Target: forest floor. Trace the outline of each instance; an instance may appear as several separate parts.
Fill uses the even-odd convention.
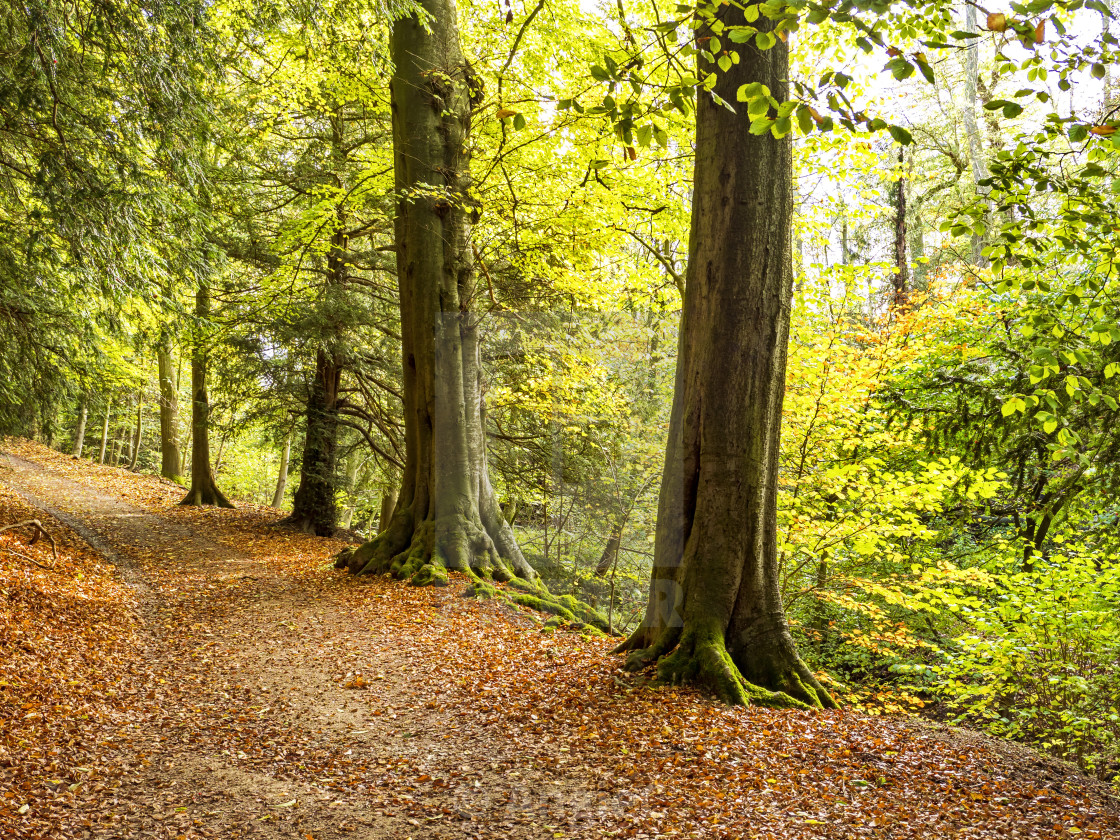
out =
[[[277,527],[278,511],[244,504],[236,511],[178,508],[182,489],[166,481],[67,457],[25,440],[0,440],[0,526],[37,517],[60,544],[57,565],[45,538],[32,545],[29,528],[0,532],[0,836],[7,838],[413,838],[1058,838],[1120,838],[1120,811],[1106,786],[1020,747],[902,717],[722,708],[694,691],[653,686],[621,671],[607,640],[544,631],[538,614],[462,597],[465,580],[443,589],[418,589],[383,578],[354,578],[333,570],[328,560],[344,543],[299,535]]]

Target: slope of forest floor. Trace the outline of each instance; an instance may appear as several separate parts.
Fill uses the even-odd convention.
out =
[[[36,444],[8,439],[0,448],[0,526],[38,517],[60,544],[57,566],[46,539],[32,544],[29,529],[0,533],[0,836],[23,838],[540,838],[659,837],[856,838],[1120,837],[1120,815],[1106,787],[1025,749],[903,718],[718,707],[694,691],[656,687],[620,671],[606,640],[544,631],[542,616],[462,597],[463,580],[445,589],[417,589],[384,578],[352,578],[330,568],[329,559],[343,544],[277,529],[277,511],[246,505],[235,511],[175,507],[183,490],[159,479],[68,458]]]

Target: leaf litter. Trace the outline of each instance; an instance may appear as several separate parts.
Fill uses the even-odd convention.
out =
[[[330,568],[330,557],[345,544],[277,528],[278,511],[248,504],[235,511],[176,507],[182,490],[169,482],[69,458],[27,441],[8,439],[0,447],[17,457],[0,461],[0,525],[37,517],[59,541],[59,565],[51,572],[0,552],[0,835],[23,838],[493,838],[857,838],[1120,838],[1120,817],[1109,789],[1065,765],[1013,745],[903,717],[723,708],[691,689],[660,687],[621,671],[607,640],[544,630],[542,616],[504,603],[464,598],[465,578],[444,589],[416,588],[384,578],[353,578]],[[48,564],[51,550],[24,530],[0,533],[0,545]]]

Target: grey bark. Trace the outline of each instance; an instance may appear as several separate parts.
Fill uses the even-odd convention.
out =
[[[101,438],[99,456],[98,460],[99,464],[104,464],[106,460],[106,452],[108,441],[112,410],[112,400],[109,400],[106,405],[105,414]]]
[[[673,404],[658,509],[654,560],[648,604],[641,627],[618,649],[633,651],[627,666],[637,669],[656,662],[659,677],[671,682],[690,682],[707,686],[728,703],[833,705],[833,701],[801,660],[789,630],[779,592],[777,542],[777,500],[779,444],[791,301],[792,139],[751,135],[745,107],[733,112],[701,91],[698,95],[695,163],[687,282],[683,306]],[[789,48],[782,39],[771,50],[739,47],[740,63],[717,75],[714,93],[731,103],[742,84],[764,83],[779,102],[789,98]],[[715,17],[727,26],[747,23],[741,7],[719,6]],[[695,33],[699,40],[714,34],[706,25]],[[771,23],[762,17],[755,25],[766,29]],[[711,70],[700,65],[701,78]]]
[[[271,506],[274,508],[280,508],[283,502],[286,488],[288,474],[291,444],[291,431],[286,435],[282,454],[276,488],[272,500]]]
[[[180,478],[182,471],[181,456],[178,440],[178,379],[171,356],[169,337],[166,332],[161,336],[157,349],[157,356],[160,394],[161,475],[165,478],[176,481]]]
[[[963,118],[968,144],[971,169],[978,194],[989,207],[986,215],[990,215],[989,187],[980,184],[988,175],[982,140],[976,117],[976,106],[978,99],[977,89],[979,72],[979,38],[972,38],[967,41],[965,52],[965,76]],[[985,267],[990,263],[982,253],[985,238],[974,234],[971,238],[971,263],[978,267]],[[964,31],[972,33],[979,32],[976,7],[966,1],[964,16]]]
[[[390,522],[397,503],[398,495],[398,489],[394,487],[385,490],[382,496],[378,526],[378,533],[382,532],[386,530]]]
[[[143,402],[141,396],[138,395],[136,415],[136,421],[134,431],[132,453],[128,467],[130,470],[134,470],[138,463],[142,439],[142,418]]]
[[[88,401],[83,397],[80,408],[79,421],[75,439],[75,443],[72,455],[77,458],[81,457],[84,445],[84,440],[88,415]]]
[[[505,580],[515,576],[536,579],[502,514],[487,469],[477,313],[471,310],[477,287],[470,235],[480,207],[470,191],[470,126],[472,109],[482,96],[480,81],[462,54],[454,0],[419,0],[427,22],[413,15],[394,21],[389,44],[394,70],[391,86],[396,194],[395,238],[401,311],[406,459],[398,502],[389,524],[375,539],[340,561],[356,572],[384,572],[430,580],[436,566]]]

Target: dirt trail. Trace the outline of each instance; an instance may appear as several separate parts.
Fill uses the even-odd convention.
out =
[[[541,617],[502,604],[462,598],[463,582],[445,589],[417,589],[382,578],[353,578],[329,569],[329,556],[343,544],[277,529],[272,509],[205,510],[174,507],[179,488],[156,479],[71,459],[27,442],[15,442],[20,457],[0,455],[0,483],[73,530],[115,565],[136,596],[140,644],[104,692],[112,714],[79,746],[69,734],[37,765],[18,755],[18,737],[0,740],[0,830],[13,823],[20,840],[257,838],[434,840],[438,838],[855,838],[1120,838],[1116,804],[1105,789],[1065,765],[1000,742],[897,718],[873,718],[853,712],[814,713],[721,708],[696,691],[655,689],[620,671],[607,641],[541,632]],[[88,755],[87,767],[62,768],[69,753]],[[2,790],[14,768],[19,768],[22,791]],[[51,831],[27,829],[38,812]],[[19,802],[39,803],[20,817]]]
[[[0,482],[70,528],[117,565],[124,580],[136,590],[143,619],[146,669],[118,687],[121,695],[149,700],[149,707],[117,741],[108,745],[126,774],[82,835],[94,838],[290,837],[307,838],[418,838],[496,836],[471,827],[472,819],[502,817],[512,802],[522,812],[530,799],[543,803],[542,813],[571,807],[570,797],[533,791],[542,774],[529,771],[509,777],[497,761],[514,759],[491,741],[471,744],[470,725],[453,708],[429,709],[431,697],[417,694],[424,686],[410,680],[418,665],[395,644],[400,628],[370,625],[353,613],[344,589],[313,591],[273,562],[204,536],[190,524],[151,512],[6,452],[0,458]],[[403,764],[428,771],[425,775],[474,776],[468,785],[445,785],[441,795],[424,797],[392,771]],[[358,784],[340,793],[341,774],[319,776],[326,765],[383,769],[380,786]],[[263,758],[230,745],[228,735],[247,723],[270,742]],[[359,652],[366,691],[349,690],[334,651]],[[423,821],[390,812],[393,807],[418,801],[439,813]],[[543,823],[507,824],[501,836],[541,836]],[[449,591],[436,602],[458,607]]]

